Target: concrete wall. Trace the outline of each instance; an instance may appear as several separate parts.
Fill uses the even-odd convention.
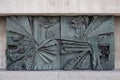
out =
[[[43,15],[47,14],[51,14],[51,16],[54,12],[54,15],[59,15],[63,14],[63,15],[67,14],[68,16],[68,13],[72,15],[81,14],[85,15],[86,14],[102,14],[100,15],[104,14],[109,15],[113,14],[115,15],[119,15],[120,11],[120,0],[0,0],[0,15],[15,15],[13,14],[22,15],[26,15],[24,14],[28,15],[29,14],[33,15],[37,14],[35,15],[45,14]]]
[[[5,69],[6,67],[6,59],[5,55],[6,43],[6,18],[4,17],[0,17],[0,69]]]
[[[116,69],[120,69],[120,17],[115,17],[115,67]]]
[[[0,16],[15,15],[87,15],[85,14],[90,15],[120,15],[120,0],[0,0]],[[5,29],[6,21],[5,17],[0,17],[0,68],[5,69],[6,65],[5,53],[6,45],[6,33]],[[120,35],[119,37],[120,31],[120,17],[115,17],[115,50],[115,68],[118,69],[120,68],[120,41]]]

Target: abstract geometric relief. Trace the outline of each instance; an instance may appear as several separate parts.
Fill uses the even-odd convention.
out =
[[[60,50],[58,42],[57,43],[56,38],[60,38],[60,32],[59,27],[60,29],[59,22],[59,18],[57,17],[8,17],[7,22],[7,41],[8,45],[7,52],[7,69],[10,70],[40,70],[55,69],[59,69],[60,61],[59,62],[60,54]]]
[[[30,16],[17,16],[12,17],[8,17],[7,20],[7,48],[6,52],[7,60],[7,70],[109,70],[114,69],[114,17],[108,16],[84,16],[64,17],[56,17],[50,16],[52,17],[44,16],[40,16],[36,17]]]

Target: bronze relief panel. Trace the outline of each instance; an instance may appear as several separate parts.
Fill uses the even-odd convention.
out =
[[[7,48],[6,52],[7,60],[7,70],[109,70],[114,69],[114,17],[110,16],[55,16],[57,17],[49,16],[11,16],[7,18]]]

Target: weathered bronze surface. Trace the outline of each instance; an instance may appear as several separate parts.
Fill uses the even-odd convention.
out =
[[[38,17],[32,16],[15,16],[13,17],[8,17],[7,20],[7,48],[6,52],[7,60],[7,70],[109,70],[114,69],[114,17],[108,16],[76,16],[72,17],[60,16],[53,17],[52,15],[51,17],[45,16],[36,16]]]

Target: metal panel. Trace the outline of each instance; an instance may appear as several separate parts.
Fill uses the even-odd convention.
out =
[[[62,43],[61,46],[61,68],[65,70],[79,69],[100,70],[114,69],[114,32],[114,27],[113,29],[114,23],[114,19],[113,17],[105,16],[107,17],[99,16],[79,16],[75,17],[62,17],[61,22],[61,42]]]
[[[108,16],[84,16],[64,17],[46,17],[40,16],[36,17],[30,16],[21,16],[17,17],[8,17],[7,22],[7,69],[10,70],[54,70],[58,69],[65,70],[76,70],[81,69],[88,70],[105,70],[114,69],[114,27],[113,29],[114,21],[114,17]]]
[[[58,42],[54,39],[59,38],[60,38],[60,33],[59,18],[57,17],[33,17],[29,16],[31,17],[8,17],[7,22],[7,58],[7,69],[10,70],[42,70],[55,69],[59,69],[60,57],[59,52],[60,54],[60,50]]]

